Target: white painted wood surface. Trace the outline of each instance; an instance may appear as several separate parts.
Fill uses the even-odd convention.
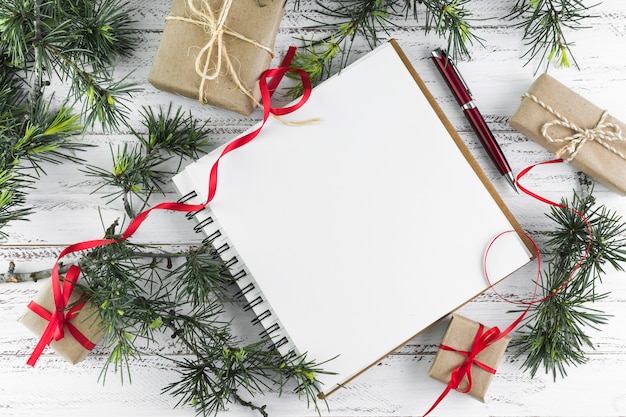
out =
[[[174,407],[177,401],[160,390],[175,378],[175,371],[156,354],[176,354],[167,343],[155,348],[155,354],[133,364],[132,383],[121,384],[117,376],[109,375],[104,386],[98,379],[105,354],[98,347],[85,361],[73,367],[48,349],[34,369],[24,364],[37,340],[15,320],[43,283],[0,283],[0,416],[76,416],[81,415],[148,416],[194,416],[192,408]],[[432,415],[501,416],[626,416],[626,332],[626,273],[609,270],[600,287],[611,296],[596,307],[613,316],[599,331],[590,331],[595,342],[585,365],[570,369],[568,378],[553,381],[551,376],[541,374],[532,379],[520,370],[521,360],[507,352],[484,403],[453,391]],[[102,235],[101,219],[106,226],[123,214],[120,204],[106,205],[101,193],[92,194],[95,182],[80,172],[77,164],[46,167],[47,173],[28,198],[35,211],[28,222],[17,222],[6,230],[11,236],[0,244],[0,272],[5,272],[10,260],[16,261],[18,273],[49,268],[61,249],[70,244]],[[552,156],[548,152],[508,127],[508,120],[517,108],[520,96],[535,78],[533,64],[524,67],[522,33],[503,18],[513,1],[475,0],[467,5],[478,16],[490,19],[475,22],[477,34],[484,39],[484,45],[470,48],[474,59],[458,64],[515,172]],[[445,387],[426,376],[448,321],[439,323],[359,377],[345,389],[332,395],[322,416],[417,416],[425,412]],[[626,120],[623,98],[626,91],[626,55],[622,53],[626,32],[626,2],[607,0],[592,10],[597,17],[588,21],[589,27],[578,32],[568,32],[580,69],[549,69],[551,75],[622,120]],[[491,179],[524,228],[540,240],[539,232],[552,227],[545,215],[549,208],[525,195],[513,193],[488,160],[428,56],[431,50],[445,43],[432,34],[425,35],[421,24],[398,18],[399,27],[391,31]],[[142,31],[141,42],[132,58],[119,63],[119,74],[134,70],[132,78],[143,85],[145,90],[134,98],[134,127],[142,129],[136,114],[142,105],[181,105],[198,117],[212,120],[214,144],[221,144],[261,118],[259,112],[248,118],[155,90],[146,81],[169,8],[170,0],[134,1],[138,8],[137,25]],[[173,213],[154,213],[132,240],[170,245],[193,244],[200,240],[183,216]],[[527,187],[555,201],[581,188],[579,176],[571,167],[562,164],[538,169],[524,179]],[[463,306],[459,312],[486,325],[506,327],[516,316],[507,313],[511,306],[489,292]],[[300,36],[308,37],[315,6],[304,0],[298,13],[288,6],[275,46],[279,55]],[[268,395],[255,401],[266,404],[270,416],[313,416],[317,413],[294,395]],[[110,166],[109,147],[134,139],[125,131],[111,136],[94,132],[83,139],[98,146],[82,155],[93,165]],[[527,295],[535,272],[529,267],[497,286],[502,294]],[[626,216],[626,198],[597,185],[594,195],[606,206]],[[253,416],[257,413],[234,405],[222,413],[226,416]],[[357,42],[351,61],[368,50],[366,43]],[[371,97],[394,106],[392,97]],[[372,74],[372,82],[386,74]],[[385,329],[371,329],[383,337]],[[172,191],[164,199],[177,199]],[[459,216],[465,202],[459,201]]]

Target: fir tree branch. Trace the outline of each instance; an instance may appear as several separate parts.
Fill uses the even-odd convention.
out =
[[[62,51],[50,43],[45,43],[44,48],[50,55],[47,59],[50,66],[64,68],[65,72],[58,75],[64,78],[69,78],[72,83],[71,91],[77,103],[82,100],[85,125],[93,127],[98,120],[105,128],[110,130],[119,128],[122,123],[126,125],[126,118],[128,114],[128,107],[124,102],[140,89],[131,83],[125,82],[125,79],[115,82],[104,81],[99,74],[86,71],[82,66],[72,59]],[[108,82],[108,86],[104,86],[103,82]]]
[[[422,4],[426,7],[426,21],[425,32],[427,33],[433,30],[440,37],[447,40],[447,51],[453,60],[458,60],[470,58],[469,46],[475,42],[482,46],[484,40],[473,33],[470,21],[472,15],[465,7],[471,0],[456,0],[452,1],[434,0],[423,0],[418,2]]]
[[[536,72],[544,64],[546,69],[553,61],[560,67],[568,67],[573,63],[577,68],[578,65],[572,54],[571,48],[573,44],[566,41],[564,29],[574,30],[583,28],[582,21],[592,17],[587,11],[596,5],[587,6],[580,0],[555,1],[551,0],[518,0],[512,8],[508,18],[518,21],[514,26],[524,29],[523,39],[529,48],[523,56],[527,58],[527,64],[534,60],[538,61]]]
[[[9,122],[3,126],[1,134],[3,139],[0,143],[0,237],[4,236],[2,227],[12,221],[26,219],[31,210],[25,207],[27,191],[31,188],[33,183],[40,175],[45,174],[41,162],[56,164],[67,162],[81,162],[79,158],[73,153],[87,146],[67,139],[83,130],[77,123],[78,116],[71,114],[68,108],[63,106],[56,111],[51,110],[50,103],[44,103],[40,100],[31,110],[33,112],[26,117],[20,102],[11,102],[9,96],[15,92],[15,87],[8,87],[0,88],[0,100],[6,98],[3,104],[0,103],[1,118]]]
[[[331,74],[334,61],[338,56],[340,60],[339,66],[342,67],[346,65],[352,45],[356,36],[361,35],[372,48],[379,42],[379,32],[386,33],[391,24],[390,17],[397,14],[397,0],[344,0],[329,3],[321,1],[316,2],[321,15],[333,21],[332,22],[314,21],[316,30],[329,31],[331,34],[315,40],[302,40],[305,45],[304,52],[297,51],[293,66],[304,69],[309,75],[314,85]],[[291,94],[295,96],[300,94],[301,90],[295,89]]]
[[[542,274],[540,303],[533,305],[523,323],[519,336],[515,337],[511,345],[516,348],[516,356],[526,356],[521,367],[533,376],[541,369],[555,378],[559,376],[564,377],[569,366],[576,366],[586,361],[586,350],[595,347],[587,333],[588,329],[596,329],[607,322],[608,316],[591,305],[607,297],[608,293],[597,293],[596,287],[605,272],[605,264],[621,271],[626,260],[626,225],[618,215],[603,206],[597,206],[592,194],[582,197],[575,193],[571,203],[564,199],[561,204],[581,213],[589,223],[592,235],[590,243],[587,224],[573,210],[552,207],[548,217],[555,222],[556,228],[549,233],[545,251],[550,254],[546,268]],[[576,273],[572,273],[586,253],[586,258]],[[590,244],[588,254],[585,249]]]
[[[129,54],[133,48],[129,4],[114,0],[8,0],[0,2],[0,134],[3,138],[0,142],[0,238],[5,237],[4,226],[13,221],[26,219],[31,212],[25,205],[26,191],[43,171],[41,163],[81,162],[73,152],[83,147],[79,144],[70,141],[83,132],[80,119],[92,126],[97,119],[105,126],[115,127],[124,122],[127,110],[123,99],[137,90],[125,81],[114,82],[110,80],[115,59]],[[53,74],[64,80],[71,80],[75,102],[82,102],[84,106],[81,115],[72,114],[69,96],[58,106],[52,106],[52,97],[46,97],[45,91]],[[103,87],[104,79],[108,85]]]
[[[90,0],[84,1],[68,0],[46,1],[42,0],[30,1],[8,0],[0,4],[0,34],[7,42],[7,53],[13,65],[22,68],[25,82],[32,82],[33,102],[41,94],[40,87],[45,84],[41,78],[47,74],[55,74],[62,80],[71,80],[74,98],[90,104],[83,107],[86,125],[92,125],[98,119],[105,128],[114,128],[125,122],[126,108],[124,97],[137,91],[136,87],[126,81],[110,82],[114,61],[132,52],[133,46],[129,4],[114,0]],[[101,85],[106,79],[108,86]]]
[[[104,195],[110,203],[118,199],[122,200],[126,214],[132,218],[146,206],[151,195],[156,192],[163,193],[162,187],[179,168],[186,158],[197,158],[209,144],[208,137],[211,131],[208,120],[200,124],[190,115],[184,115],[180,107],[174,112],[170,105],[166,110],[162,108],[157,112],[150,108],[143,108],[142,113],[143,118],[142,122],[148,131],[144,134],[132,130],[139,142],[132,144],[125,144],[115,152],[111,148],[112,169],[88,165],[81,169],[86,175],[100,179],[100,183],[93,193],[105,188],[113,190]],[[164,168],[165,164],[175,158],[178,160],[175,172]],[[141,210],[135,210],[133,206],[134,197],[142,203]]]
[[[226,336],[212,340],[210,345],[204,344],[202,349],[195,351],[197,358],[193,360],[185,359],[175,362],[181,376],[180,380],[167,386],[163,391],[180,398],[178,405],[185,403],[193,405],[197,411],[205,416],[214,415],[233,401],[257,411],[265,416],[265,406],[259,406],[241,397],[240,390],[245,391],[253,397],[270,388],[271,384],[279,384],[279,396],[287,384],[292,382],[296,384],[295,391],[306,394],[308,402],[313,403],[318,411],[317,394],[319,394],[317,375],[327,373],[312,361],[307,361],[305,355],[288,354],[285,358],[280,354],[269,340],[264,340],[241,347],[237,347],[237,341]]]
[[[372,49],[379,44],[381,34],[390,37],[389,31],[397,27],[393,19],[412,19],[417,22],[420,6],[426,9],[424,28],[425,33],[433,31],[441,37],[447,38],[449,54],[454,58],[469,57],[468,46],[474,42],[481,43],[481,39],[473,34],[469,21],[472,14],[465,7],[469,0],[442,1],[441,0],[342,0],[330,2],[317,1],[318,12],[329,21],[315,20],[315,29],[331,33],[321,38],[308,40],[302,39],[303,49],[297,52],[292,66],[304,69],[309,75],[314,85],[332,74],[335,65],[342,69],[347,63],[352,45],[357,37],[364,39]],[[291,88],[289,94],[295,97],[301,94],[301,86]],[[339,57],[339,63],[334,62]],[[298,8],[298,2],[294,5]]]
[[[418,22],[420,8],[425,9],[424,33],[432,32],[446,40],[448,53],[454,61],[470,58],[470,47],[474,44],[483,45],[483,39],[475,35],[471,23],[475,18],[467,7],[471,0],[338,0],[333,2],[317,1],[317,11],[324,19],[314,20],[316,30],[330,34],[314,39],[300,39],[303,46],[296,56],[294,66],[304,69],[309,75],[314,85],[347,64],[352,44],[358,37],[366,41],[372,48],[379,43],[381,34],[389,37],[389,31],[395,27],[394,20],[403,17]],[[582,23],[592,17],[587,11],[594,6],[587,6],[580,0],[555,1],[551,0],[517,0],[506,17],[516,22],[515,27],[524,28],[523,40],[530,49],[522,56],[527,58],[527,63],[538,60],[537,70],[545,63],[546,67],[555,60],[559,66],[569,66],[571,62],[577,64],[571,53],[571,44],[565,40],[565,31],[583,28]],[[289,90],[290,95],[296,97],[302,93],[300,85]],[[294,1],[295,8],[299,8],[299,1]]]
[[[321,1],[316,2],[321,15],[327,18],[332,22],[314,21],[316,30],[329,31],[330,34],[319,39],[301,40],[304,46],[302,50],[297,51],[292,66],[303,69],[308,73],[313,85],[315,85],[332,74],[336,57],[340,60],[339,65],[340,69],[346,65],[354,41],[357,36],[363,37],[372,48],[379,43],[379,33],[387,33],[388,29],[392,24],[390,18],[398,15],[398,0],[344,0],[329,3]],[[291,89],[289,94],[295,97],[301,94],[301,85]]]

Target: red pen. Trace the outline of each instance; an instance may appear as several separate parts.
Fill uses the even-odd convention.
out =
[[[493,134],[473,101],[470,91],[459,72],[456,69],[453,63],[442,49],[438,48],[432,52],[432,59],[457,100],[470,124],[488,153],[491,159],[498,169],[500,173],[504,176],[516,192],[518,192],[512,171],[506,159]]]

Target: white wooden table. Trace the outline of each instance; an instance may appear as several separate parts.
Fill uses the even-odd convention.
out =
[[[97,380],[105,358],[96,352],[74,367],[48,349],[34,369],[24,364],[37,340],[15,320],[41,286],[42,281],[14,284],[0,283],[0,416],[76,416],[93,415],[134,416],[194,416],[192,408],[174,406],[177,401],[160,390],[177,376],[167,363],[154,354],[133,365],[132,382],[121,384],[117,376],[109,375],[104,386]],[[507,353],[489,390],[485,404],[453,391],[432,415],[583,416],[626,416],[626,273],[608,271],[600,287],[611,296],[596,307],[613,316],[599,331],[591,331],[595,349],[589,351],[588,364],[570,369],[568,377],[554,382],[551,376],[540,374],[532,379],[520,370],[521,360]],[[91,193],[95,187],[93,179],[80,174],[78,165],[46,166],[47,174],[28,197],[35,211],[28,222],[17,222],[6,230],[11,236],[0,244],[0,272],[6,272],[10,260],[17,262],[17,273],[49,268],[58,254],[66,245],[100,236],[103,226],[124,215],[120,204],[106,205],[101,195]],[[518,107],[521,97],[535,77],[533,64],[524,67],[522,33],[503,18],[513,1],[475,0],[468,5],[478,16],[491,19],[476,22],[476,33],[484,39],[485,47],[472,46],[473,60],[458,64],[515,172],[535,163],[552,157],[547,151],[508,127],[508,120]],[[445,387],[426,376],[447,323],[444,320],[328,398],[329,410],[322,409],[322,416],[417,416],[425,412]],[[626,121],[626,107],[622,101],[626,91],[626,54],[622,53],[626,34],[626,3],[619,0],[606,0],[593,11],[598,17],[588,21],[590,28],[569,34],[580,69],[549,69],[550,74],[618,118]],[[390,33],[399,43],[525,229],[541,239],[538,233],[552,227],[545,215],[549,208],[525,195],[515,194],[492,166],[428,56],[431,50],[446,43],[411,21],[398,20],[401,26]],[[258,112],[249,118],[157,91],[146,82],[170,4],[169,0],[135,1],[138,8],[137,23],[143,37],[135,56],[120,63],[119,73],[135,70],[132,77],[145,88],[134,99],[134,128],[142,129],[137,116],[141,105],[181,105],[199,118],[211,118],[215,145],[225,142],[261,118]],[[133,240],[170,245],[195,244],[199,239],[182,215],[173,213],[155,213]],[[524,180],[527,187],[553,200],[571,196],[573,190],[581,190],[580,176],[569,166],[562,164],[536,170]],[[515,318],[506,312],[511,306],[489,292],[463,306],[459,312],[473,319],[504,328]],[[275,47],[280,56],[297,36],[309,37],[307,11],[313,9],[309,1],[302,1],[301,13],[288,6]],[[294,395],[269,395],[255,400],[266,405],[270,416],[313,416],[317,413]],[[100,145],[83,155],[91,165],[110,166],[109,147],[134,139],[128,132],[105,135],[94,133],[85,135],[85,142]],[[524,292],[534,274],[532,267],[503,282],[498,288],[504,295]],[[626,198],[597,185],[595,194],[600,203],[626,216]],[[234,405],[221,414],[228,416],[253,416],[257,413]],[[351,61],[369,49],[361,42],[356,45]],[[178,198],[171,189],[165,200]],[[374,82],[385,73],[371,76]]]

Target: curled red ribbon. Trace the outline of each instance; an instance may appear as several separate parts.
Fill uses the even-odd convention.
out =
[[[495,237],[488,246],[483,259],[484,273],[490,289],[500,298],[509,303],[526,305],[526,308],[517,319],[501,332],[496,326],[484,333],[484,326],[480,324],[470,352],[463,351],[441,344],[440,349],[457,352],[467,357],[464,361],[452,371],[450,380],[443,392],[427,412],[423,415],[424,417],[431,413],[448,394],[452,389],[457,390],[466,375],[469,386],[464,390],[459,392],[467,394],[472,388],[472,379],[471,372],[474,365],[479,367],[495,375],[496,370],[476,360],[477,355],[494,343],[506,336],[520,324],[533,305],[540,303],[554,296],[564,288],[588,257],[591,247],[593,236],[591,226],[587,218],[580,212],[572,208],[545,198],[527,189],[519,183],[520,179],[537,166],[564,162],[561,158],[542,162],[529,166],[520,172],[516,179],[516,186],[523,192],[539,201],[558,208],[570,210],[582,219],[586,226],[589,237],[585,251],[580,260],[574,267],[567,279],[555,290],[541,299],[536,299],[539,280],[541,272],[541,263],[538,246],[529,235],[522,233],[531,243],[537,256],[537,277],[531,301],[514,302],[499,294],[490,281],[487,269],[487,258],[491,248],[498,238],[507,233],[521,233],[516,231],[505,231]]]
[[[208,197],[205,203],[199,204],[189,204],[173,202],[163,202],[138,214],[130,223],[119,238],[94,240],[77,243],[66,247],[59,255],[52,269],[51,279],[55,308],[53,312],[49,312],[34,302],[30,303],[28,307],[49,322],[27,363],[29,365],[34,366],[46,346],[53,340],[58,341],[64,337],[64,327],[83,346],[90,351],[95,346],[69,322],[85,304],[86,300],[79,303],[68,310],[68,302],[80,273],[80,268],[76,265],[71,265],[67,273],[62,286],[58,270],[60,260],[69,254],[104,246],[126,240],[134,234],[152,211],[157,210],[165,210],[183,212],[192,212],[200,210],[211,202],[217,190],[218,168],[220,159],[230,152],[245,145],[257,137],[271,115],[282,116],[293,112],[303,106],[310,96],[312,89],[311,83],[307,73],[300,69],[289,67],[297,49],[293,45],[288,51],[279,67],[266,70],[261,76],[259,81],[263,110],[263,120],[257,129],[229,143],[224,149],[212,167],[208,183]],[[303,94],[295,104],[282,108],[271,107],[271,95],[275,91],[283,76],[290,71],[296,72],[301,79],[303,87]]]

